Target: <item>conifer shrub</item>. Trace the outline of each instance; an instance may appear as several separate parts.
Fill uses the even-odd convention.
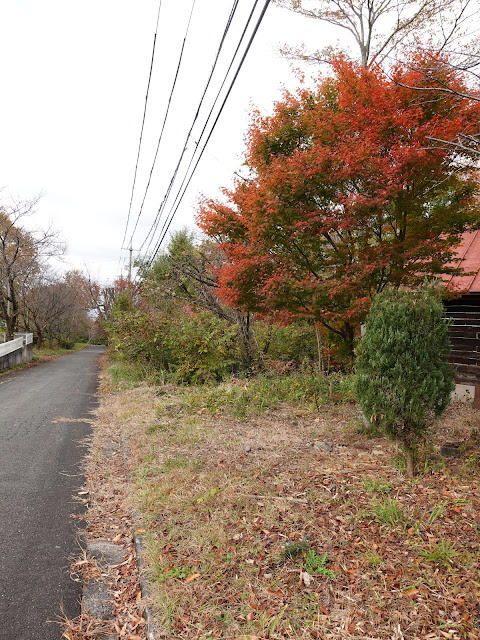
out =
[[[372,424],[376,424],[391,438],[400,442],[405,454],[407,475],[411,477],[414,473],[415,452],[419,442],[433,426],[436,418],[445,411],[455,385],[453,367],[448,364],[449,342],[447,333],[448,325],[438,293],[431,286],[418,290],[393,289],[384,291],[376,297],[366,321],[365,333],[357,349],[355,391],[363,413]]]

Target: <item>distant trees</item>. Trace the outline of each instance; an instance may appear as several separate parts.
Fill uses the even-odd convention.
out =
[[[237,181],[234,190],[226,191],[227,203],[205,199],[198,214],[199,225],[210,237],[219,241],[227,260],[218,270],[218,293],[225,302],[244,311],[256,312],[285,321],[302,318],[318,323],[340,336],[352,353],[355,329],[365,316],[375,295],[389,285],[415,286],[426,276],[456,271],[447,266],[462,233],[478,224],[478,185],[474,157],[466,151],[461,156],[447,146],[432,148],[430,137],[452,140],[461,132],[465,135],[478,129],[480,105],[440,91],[427,100],[417,99],[417,94],[401,85],[421,87],[427,82],[425,75],[400,64],[388,78],[380,69],[368,69],[340,58],[333,62],[334,76],[322,80],[314,90],[303,90],[277,103],[272,117],[255,116],[248,135],[246,163],[251,172],[249,181]],[[463,90],[461,75],[449,76],[450,85]]]
[[[16,331],[33,331],[36,336],[38,348],[42,346],[43,341],[46,336],[50,343],[54,340],[63,344],[68,344],[80,338],[88,338],[92,321],[89,315],[91,307],[90,302],[84,294],[86,286],[84,277],[78,271],[60,275],[52,269],[50,258],[61,258],[65,252],[65,246],[58,232],[52,229],[33,229],[25,224],[35,211],[39,197],[23,200],[12,200],[8,203],[0,205],[0,316],[3,320],[7,340],[12,339]]]
[[[83,297],[79,282],[81,275],[77,272],[69,272],[64,275],[59,275],[50,270],[45,269],[28,283],[28,287],[23,288],[21,299],[22,307],[22,325],[25,330],[34,332],[38,348],[42,348],[45,337],[51,344],[54,339],[63,346],[80,339],[88,337],[93,320],[89,316],[90,307]]]
[[[21,310],[21,295],[41,273],[48,258],[63,255],[65,248],[57,232],[51,229],[30,231],[23,224],[24,219],[32,214],[38,201],[38,197],[27,200],[17,201],[0,207],[0,311],[5,323],[7,339],[11,339],[18,326]]]

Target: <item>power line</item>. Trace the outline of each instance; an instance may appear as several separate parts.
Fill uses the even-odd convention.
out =
[[[238,6],[239,0],[235,0],[229,15],[216,55],[214,62],[205,87],[199,103],[192,123],[188,132],[177,164],[164,197],[153,222],[147,235],[141,246],[141,250],[150,236],[152,236],[149,244],[147,248],[147,254],[154,236],[157,230],[162,211],[169,196],[178,172],[180,166],[186,151],[189,139],[199,115],[204,100],[209,87],[220,56],[224,43]],[[210,111],[207,122],[211,115]],[[237,53],[235,51],[234,58]],[[229,71],[232,66],[230,64]]]
[[[226,81],[242,43],[256,9],[259,0],[255,0],[255,1],[240,38],[235,51],[233,55],[229,66],[222,83],[211,108],[199,138],[199,142],[195,142],[197,148],[191,158],[183,179],[181,184],[177,192],[172,208],[175,207],[190,169],[193,163],[194,158],[199,146],[199,143],[206,129]],[[178,171],[179,163],[173,176],[166,194],[163,199],[157,216],[159,217],[163,211],[170,193],[172,186]],[[237,71],[237,76],[251,43],[265,12],[266,8],[264,8],[258,24],[242,60]],[[153,254],[149,262],[151,265],[160,245],[163,240],[166,221],[165,221],[161,231],[162,238],[157,245]],[[159,218],[156,222],[154,233],[155,234],[158,228]],[[186,143],[181,155],[180,162],[186,150]],[[147,253],[149,251],[153,237],[153,235],[147,249]],[[219,115],[228,97],[228,93],[227,96],[218,115]],[[237,77],[235,77],[229,90],[230,91]],[[212,133],[218,119],[213,126],[211,133]],[[193,176],[193,171],[190,178]],[[205,148],[207,143],[205,143]]]
[[[122,241],[122,245],[124,244],[128,229],[132,206],[133,198],[137,175],[144,128],[151,80],[154,61],[155,56],[156,42],[159,22],[162,0],[159,1],[155,31],[153,42],[151,60],[146,95],[139,141],[135,168],[130,201],[124,235]]]
[[[271,0],[266,0],[262,10],[238,67],[221,106],[205,143],[204,144],[191,174],[176,206],[174,204],[162,228],[161,232],[161,236],[156,246],[152,256],[149,262],[150,267],[170,227],[172,221],[182,201],[186,191],[196,170],[219,119],[234,85],[255,37]]]
[[[176,86],[180,70],[182,64],[183,56],[188,35],[192,17],[196,2],[196,0],[193,0],[192,6],[185,34],[182,45],[174,79],[170,94],[164,119],[158,141],[148,180],[135,225],[130,240],[131,245],[133,241],[133,237],[138,225],[143,209],[145,201],[151,182],[152,176],[156,163],[163,135],[168,117],[173,96]]]

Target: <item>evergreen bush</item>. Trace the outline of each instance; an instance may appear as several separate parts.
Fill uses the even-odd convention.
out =
[[[400,441],[405,454],[407,475],[413,475],[416,445],[434,423],[435,418],[441,415],[447,407],[455,385],[453,369],[447,360],[449,351],[448,325],[438,293],[431,286],[418,290],[387,290],[376,296],[365,326],[366,331],[357,348],[355,391],[363,413],[372,424],[376,424],[391,438]]]

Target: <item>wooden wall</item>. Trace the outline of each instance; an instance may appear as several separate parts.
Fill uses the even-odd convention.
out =
[[[469,293],[457,299],[444,302],[447,317],[451,318],[452,323],[449,329],[451,348],[449,360],[456,368],[456,382],[460,384],[476,385],[475,403],[477,407],[480,402],[480,293]]]

